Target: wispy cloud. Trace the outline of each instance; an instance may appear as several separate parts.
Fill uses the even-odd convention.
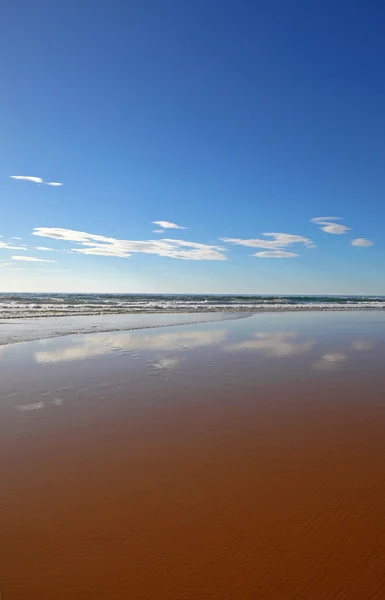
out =
[[[334,222],[342,220],[341,217],[316,217],[311,219],[311,222],[314,224],[321,225],[320,229],[325,232],[331,234],[335,234],[340,235],[345,233],[351,229],[346,226],[339,223]]]
[[[263,251],[255,253],[251,255],[260,258],[273,258],[277,259],[294,258],[299,256],[299,254],[298,253],[281,250],[274,250],[270,251]]]
[[[353,246],[364,247],[368,247],[373,246],[373,242],[367,239],[363,238],[357,238],[353,240],[352,239],[351,243]]]
[[[153,221],[153,224],[158,225],[160,228],[165,229],[186,229],[185,227],[177,225],[177,224],[171,222],[165,221]]]
[[[302,244],[308,247],[314,247],[314,243],[308,238],[302,236],[283,233],[263,233],[262,235],[274,239],[270,240],[257,238],[253,239],[229,238],[221,238],[221,241],[225,242],[254,248],[277,249],[281,249],[293,244]]]
[[[27,248],[23,246],[13,246],[13,245],[6,242],[0,242],[0,249],[17,250],[21,250],[25,251]]]
[[[23,239],[21,237],[13,236],[12,239],[21,241]],[[1,235],[0,237],[2,237]]]
[[[165,230],[163,229],[157,229],[152,231],[154,232],[152,233],[161,234],[165,232]]]
[[[182,240],[170,239],[150,240],[144,241],[124,240],[68,229],[39,227],[34,229],[33,235],[55,239],[75,243],[82,247],[72,248],[70,251],[83,254],[126,258],[130,257],[133,253],[155,254],[161,256],[187,260],[226,260],[226,256],[223,253],[224,249],[220,246],[210,245]]]
[[[63,185],[62,183],[58,182],[47,182],[42,179],[43,178],[32,176],[13,175],[9,177],[16,180],[22,180],[31,182],[39,184],[43,184],[51,186],[59,187]]]
[[[331,216],[327,216],[325,217],[316,217],[311,219],[310,221],[315,224],[323,224],[326,220],[326,222],[333,221],[337,221],[342,220],[342,217]]]
[[[57,261],[51,260],[41,259],[39,258],[27,256],[12,256],[12,259],[16,261],[36,262],[40,262],[53,263]]]
[[[298,253],[284,250],[289,246],[301,244],[309,248],[314,248],[315,246],[311,239],[303,236],[284,233],[279,233],[273,232],[271,233],[263,233],[262,236],[273,239],[254,238],[250,239],[234,238],[221,238],[221,241],[228,243],[239,245],[252,248],[262,248],[268,250],[266,251],[258,252],[252,255],[259,258],[290,258],[299,257]]]
[[[43,183],[43,179],[39,177],[30,176],[26,176],[14,175],[9,177],[16,180],[22,180],[37,183],[39,184]]]
[[[335,223],[331,223],[327,224],[325,222],[325,225],[321,227],[322,230],[327,233],[332,234],[341,235],[346,233],[350,228],[344,225],[339,224]]]
[[[40,251],[55,251],[55,250],[49,247],[41,246],[37,246],[39,247],[35,247],[34,249]]]

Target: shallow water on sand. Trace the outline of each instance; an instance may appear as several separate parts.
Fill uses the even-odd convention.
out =
[[[384,429],[385,405],[385,316],[381,313],[346,313],[262,314],[246,319],[132,331],[79,335],[0,347],[0,426],[1,530],[0,588],[4,599],[75,600],[94,597],[100,599],[220,600],[381,599],[385,597]]]
[[[228,320],[232,318],[243,318],[243,314],[207,313],[202,312],[198,313],[162,314],[137,314],[77,315],[56,317],[34,318],[22,318],[2,319],[0,311],[0,346],[16,343],[45,339],[69,335],[132,330],[147,328],[155,328],[173,325],[177,325],[219,321],[224,319]]]

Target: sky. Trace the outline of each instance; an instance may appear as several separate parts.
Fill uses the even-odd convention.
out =
[[[0,132],[0,292],[73,292],[329,294],[385,294],[385,168],[385,37],[383,33],[385,6],[379,2],[312,0],[220,0],[91,0],[56,2],[49,0],[15,0],[3,2],[0,11]]]

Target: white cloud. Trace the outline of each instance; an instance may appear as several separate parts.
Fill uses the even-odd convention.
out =
[[[177,224],[171,222],[165,221],[153,221],[153,224],[158,225],[160,228],[165,229],[186,229],[185,227],[177,225]]]
[[[23,239],[20,237],[13,236],[12,239],[21,241]],[[0,237],[2,237],[1,235]]]
[[[25,251],[26,249],[26,247],[22,246],[14,246],[6,242],[0,242],[0,249],[17,250],[21,250]]]
[[[55,250],[49,247],[41,246],[37,246],[39,247],[35,247],[35,250],[42,251],[53,251]]]
[[[261,333],[255,334],[254,339],[230,345],[225,348],[226,350],[235,351],[249,350],[258,351],[267,356],[288,356],[297,355],[309,351],[314,345],[314,340],[298,341],[298,334],[294,332],[272,332],[270,333]]]
[[[258,238],[252,239],[228,238],[221,238],[221,241],[234,244],[250,247],[270,249],[281,249],[293,244],[303,244],[307,247],[315,247],[311,239],[302,236],[283,233],[263,233],[264,236],[274,238],[271,240],[267,240]]]
[[[262,235],[273,239],[267,239],[255,238],[251,239],[231,238],[220,238],[223,242],[255,248],[263,248],[268,251],[260,252],[251,255],[260,258],[293,258],[299,256],[298,253],[285,251],[284,249],[291,245],[302,244],[306,247],[311,248],[315,247],[315,246],[311,239],[302,236],[284,233],[263,233]]]
[[[352,239],[351,243],[353,246],[364,247],[368,247],[373,246],[373,242],[370,241],[370,240],[363,238],[357,238],[353,240]]]
[[[298,253],[290,252],[282,250],[274,250],[270,251],[266,251],[258,252],[254,254],[250,255],[260,258],[277,258],[275,259],[292,258],[297,257],[300,255]]]
[[[312,218],[310,221],[315,224],[322,224],[325,222],[341,220],[343,219],[340,217],[336,217],[328,216],[326,217],[320,217]]]
[[[25,176],[13,175],[15,176],[10,176],[10,178],[18,180],[23,180],[32,182],[40,184],[41,183],[43,183],[43,179],[39,177],[29,176]]]
[[[45,262],[52,263],[57,262],[52,260],[41,259],[33,257],[25,256],[12,256],[12,259],[16,261],[36,262]]]
[[[327,223],[329,224],[324,223],[326,224],[320,228],[325,232],[330,234],[334,234],[338,235],[345,234],[350,228],[344,225],[333,223]]]
[[[14,175],[9,177],[16,180],[22,180],[32,182],[39,184],[43,184],[51,186],[62,186],[63,184],[59,182],[45,182],[42,178],[33,176],[26,176]]]
[[[157,230],[153,230],[153,233],[159,234],[164,233],[165,230],[163,229],[155,229]]]
[[[325,232],[331,234],[335,234],[340,235],[345,233],[351,229],[344,225],[339,224],[334,222],[335,221],[341,220],[341,217],[317,217],[311,219],[311,222],[315,224],[321,225],[320,229]]]
[[[83,249],[75,248],[71,249],[71,253],[78,253],[86,255],[107,256],[107,257],[128,258],[133,255],[122,249],[121,250],[117,247],[113,245],[105,245],[107,246],[99,245],[92,245],[91,247]]]
[[[157,254],[155,255],[187,260],[226,260],[223,250],[220,246],[208,245],[200,243],[182,240],[170,239],[150,240],[144,241],[122,240],[89,233],[66,229],[56,228],[47,228],[42,227],[34,229],[33,235],[72,242],[82,246],[79,248],[71,248],[72,252],[90,255],[95,255],[128,258],[134,253]]]

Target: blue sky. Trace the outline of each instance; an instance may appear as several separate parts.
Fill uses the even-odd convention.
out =
[[[320,293],[384,294],[385,142],[385,40],[383,34],[385,7],[376,2],[343,1],[273,0],[269,2],[213,0],[73,1],[15,0],[2,6],[1,30],[0,161],[0,291]]]

